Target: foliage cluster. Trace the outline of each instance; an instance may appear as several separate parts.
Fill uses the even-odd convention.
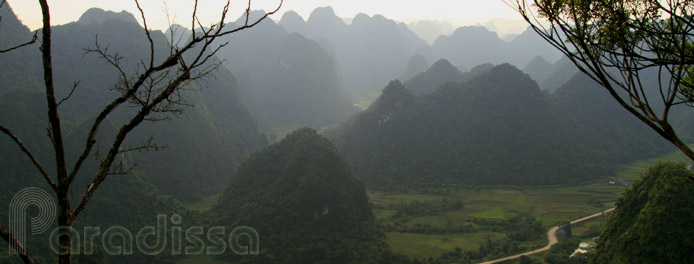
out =
[[[694,215],[694,182],[689,179],[692,174],[683,165],[672,163],[659,163],[648,170],[641,179],[632,185],[618,200],[615,211],[611,213],[598,241],[591,263],[689,263],[694,261],[690,249],[694,247],[694,231],[691,227],[691,220]]]

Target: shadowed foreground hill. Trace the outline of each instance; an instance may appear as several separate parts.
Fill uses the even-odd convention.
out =
[[[216,223],[223,225],[230,225],[232,229],[239,226],[250,226],[258,231],[260,238],[260,255],[244,257],[243,260],[251,263],[381,263],[379,259],[384,253],[385,245],[382,241],[382,234],[375,229],[373,212],[369,206],[364,184],[353,176],[350,169],[331,143],[311,129],[303,128],[292,133],[278,143],[272,145],[253,155],[241,165],[233,176],[230,185],[219,202],[212,210]]]
[[[694,230],[691,225],[694,217],[694,181],[690,178],[694,176],[683,165],[671,163],[659,163],[648,170],[641,179],[634,184],[617,202],[615,211],[609,217],[592,256],[591,263],[694,263],[694,256],[691,251],[694,246]]]

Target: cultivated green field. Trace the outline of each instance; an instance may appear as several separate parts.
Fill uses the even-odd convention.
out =
[[[475,219],[494,219],[507,220],[519,215],[529,215],[542,222],[543,227],[547,228],[612,207],[619,196],[627,186],[607,183],[621,178],[628,183],[633,183],[649,167],[660,161],[671,161],[687,164],[689,160],[678,151],[658,158],[639,161],[622,167],[614,176],[579,185],[565,186],[519,187],[490,186],[486,187],[454,185],[423,189],[411,188],[394,191],[384,191],[369,189],[367,192],[374,207],[374,215],[386,225],[408,226],[427,225],[434,227],[469,225],[476,228]],[[431,257],[435,258],[458,247],[464,250],[475,250],[488,241],[504,238],[507,234],[487,231],[446,234],[427,234],[400,232],[387,232],[387,241],[396,252],[420,259]],[[463,207],[457,210],[406,218],[394,222],[392,217],[401,205],[419,202],[441,203],[445,200],[448,203],[462,202]],[[574,232],[581,233],[600,227],[605,219],[600,219],[578,226]],[[543,246],[547,243],[546,239],[523,243],[526,247]]]
[[[439,256],[447,252],[453,251],[457,246],[464,251],[468,251],[477,250],[481,244],[486,243],[487,239],[497,240],[506,236],[504,233],[485,232],[447,235],[429,235],[393,232],[388,232],[386,235],[387,241],[391,246],[395,252],[404,254],[414,258],[425,259],[434,256]]]

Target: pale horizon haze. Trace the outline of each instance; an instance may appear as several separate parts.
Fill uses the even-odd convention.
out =
[[[519,14],[501,0],[482,1],[468,0],[440,0],[418,1],[384,0],[353,0],[349,1],[327,0],[285,0],[279,12],[271,18],[278,22],[286,11],[294,10],[306,20],[315,8],[327,6],[331,6],[337,15],[343,18],[351,18],[362,12],[370,16],[378,14],[397,21],[433,20],[440,21],[447,21],[455,27],[488,23],[491,20],[503,21],[512,27],[504,29],[499,28],[499,33],[519,33],[525,28]],[[51,13],[51,21],[53,25],[60,25],[76,21],[88,9],[94,7],[116,12],[124,10],[131,13],[142,23],[141,18],[134,1],[120,0],[62,0],[49,2]],[[190,16],[193,6],[193,0],[141,0],[140,3],[146,15],[149,28],[163,30],[168,27],[166,12],[167,8],[172,22],[190,27]],[[24,24],[33,30],[39,28],[41,24],[40,8],[38,1],[22,0],[7,0],[13,10]],[[202,21],[204,26],[208,26],[219,20],[219,16],[226,0],[200,0],[198,6],[198,16]],[[230,12],[226,21],[234,21],[242,14],[248,3],[248,1],[232,0]],[[275,9],[281,1],[275,0],[254,0],[252,4],[251,10],[262,10],[269,11]],[[518,26],[514,27],[514,20],[518,21]]]

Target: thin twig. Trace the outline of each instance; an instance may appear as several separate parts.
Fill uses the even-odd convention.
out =
[[[37,40],[38,36],[37,35],[37,31],[35,31],[33,36],[31,40],[19,45],[5,49],[0,49],[0,53],[4,53],[12,51],[29,45],[34,44]]]
[[[7,241],[11,248],[14,248],[18,253],[23,262],[27,264],[34,264],[34,262],[31,258],[27,253],[27,251],[21,243],[9,232],[0,224],[0,237],[1,237],[6,241]]]
[[[39,171],[51,188],[55,191],[57,191],[57,186],[40,163],[33,154],[12,131],[5,127],[0,125],[0,131],[7,135],[14,141],[32,162]]]
[[[58,103],[58,107],[59,106],[64,102],[68,100],[73,94],[80,83],[80,81],[77,81],[73,83],[73,86],[71,90],[67,96],[59,101]]]

